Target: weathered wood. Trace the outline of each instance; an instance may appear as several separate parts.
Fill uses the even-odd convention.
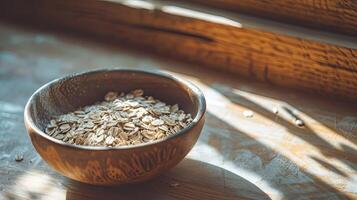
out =
[[[161,4],[159,6],[149,3],[137,5],[128,5],[128,1],[53,1],[33,0],[24,2],[19,5],[27,8],[25,13],[17,7],[16,1],[11,1],[12,6],[7,6],[8,15],[22,18],[28,22],[34,20],[39,24],[57,28],[67,28],[107,38],[141,46],[154,51],[180,59],[197,62],[204,66],[235,74],[241,75],[277,85],[324,94],[332,95],[352,99],[357,99],[357,50],[349,48],[316,42],[242,27],[235,21],[203,15]]]
[[[86,199],[124,199],[128,200],[141,199],[197,200],[210,199],[277,199],[353,199],[357,198],[356,184],[357,168],[357,108],[354,104],[314,96],[274,87],[264,83],[259,83],[242,79],[208,70],[202,70],[200,65],[191,65],[128,50],[118,45],[105,45],[80,38],[28,30],[0,24],[0,186],[0,200],[2,192],[12,196],[25,196],[40,199]],[[138,67],[155,70],[160,69],[191,81],[201,88],[207,99],[207,118],[204,129],[198,141],[186,159],[168,173],[151,182],[136,186],[104,188],[85,185],[70,181],[57,173],[42,160],[32,146],[23,124],[23,108],[28,98],[37,88],[49,81],[73,73],[93,69],[99,67],[118,67],[133,68]],[[294,125],[294,120],[297,116],[306,124],[302,129]],[[252,118],[247,118],[242,114],[246,110],[252,110],[254,114]],[[24,160],[20,162],[15,161],[15,154],[24,155]]]
[[[237,11],[261,17],[268,18],[284,22],[295,23],[300,25],[318,29],[323,29],[357,36],[357,1],[353,0],[307,0],[303,1],[289,0],[271,0],[267,1],[257,0],[193,0],[190,2],[195,2],[201,5],[207,5],[216,8],[221,8],[226,10]]]

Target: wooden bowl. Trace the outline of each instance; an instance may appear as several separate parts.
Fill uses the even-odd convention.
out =
[[[140,182],[147,180],[175,166],[186,156],[198,139],[205,120],[204,116],[206,108],[205,99],[201,91],[191,83],[167,74],[137,70],[112,69],[94,71],[73,75],[52,81],[38,89],[30,98],[26,106],[24,114],[26,127],[34,147],[44,160],[57,171],[67,177],[85,183],[99,185],[115,185]],[[73,111],[81,107],[103,100],[103,96],[109,91],[127,92],[139,88],[144,90],[146,95],[151,95],[169,104],[178,104],[186,112],[193,116],[193,122],[178,133],[156,141],[133,146],[113,147],[101,147],[83,146],[68,144],[46,135],[44,130],[51,117]]]

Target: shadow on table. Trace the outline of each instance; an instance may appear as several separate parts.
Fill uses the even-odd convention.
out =
[[[166,68],[170,72],[185,77],[197,84],[204,92],[208,101],[208,110],[205,127],[199,141],[209,146],[213,152],[217,152],[218,156],[222,156],[224,161],[233,165],[239,173],[249,172],[261,178],[270,188],[261,188],[265,191],[269,190],[274,192],[283,199],[307,198],[312,199],[351,199],[347,192],[340,191],[328,178],[319,175],[318,171],[314,173],[299,165],[284,155],[285,152],[280,152],[259,141],[260,136],[256,136],[255,129],[250,127],[251,133],[246,132],[245,126],[250,124],[240,124],[239,118],[227,110],[234,107],[248,109],[270,120],[274,124],[284,127],[294,138],[299,139],[316,148],[316,152],[321,153],[325,160],[310,156],[315,162],[333,174],[345,179],[349,178],[350,174],[341,171],[332,160],[337,159],[352,170],[356,169],[354,156],[357,152],[350,146],[341,143],[340,149],[333,146],[331,142],[324,138],[310,126],[309,121],[305,122],[299,112],[295,114],[295,108],[327,128],[354,143],[356,139],[351,135],[357,125],[345,128],[350,131],[349,135],[340,131],[342,126],[350,125],[355,118],[351,117],[346,120],[347,125],[343,124],[338,127],[339,122],[335,127],[331,121],[331,114],[335,109],[330,109],[332,105],[345,107],[342,102],[321,101],[322,97],[317,98],[312,95],[306,95],[298,96],[299,92],[291,92],[281,89],[277,89],[268,84],[251,83],[247,80],[237,81],[237,77],[222,75],[220,76],[216,73],[184,68]],[[279,115],[264,106],[265,101],[270,101],[279,106]],[[297,120],[301,121],[302,127],[295,124]],[[280,116],[283,112],[287,119]],[[261,101],[254,101],[258,96]],[[344,111],[340,113],[352,113]],[[259,126],[259,120],[255,123]],[[352,182],[346,182],[347,186]],[[270,129],[265,134],[269,134]]]
[[[34,170],[30,170],[23,174],[17,177],[13,184],[3,192],[0,192],[0,199],[13,200],[21,200],[25,199],[32,200],[48,199],[61,200],[99,200],[103,199],[107,200],[116,199],[126,200],[143,199],[147,200],[158,199],[163,199],[167,200],[174,199],[189,199],[206,200],[213,199],[217,200],[240,199],[271,199],[268,195],[252,183],[237,175],[222,168],[199,161],[188,159],[184,159],[178,166],[158,177],[150,181],[143,183],[130,185],[116,186],[97,186],[85,184],[65,178],[57,174],[48,175],[42,171]]]
[[[163,175],[155,179],[145,183],[126,186],[112,187],[101,187],[88,185],[73,181],[68,181],[67,187],[66,200],[97,199],[117,199],[119,198],[124,200],[139,199],[145,199],[149,200],[154,199],[217,199],[270,199],[268,195],[266,194],[256,186],[243,178],[224,169],[213,165],[190,159],[185,159],[175,168]]]
[[[332,158],[338,160],[351,168],[351,170],[356,171],[356,157],[345,155],[357,155],[357,151],[351,147],[341,144],[341,150],[333,146],[330,141],[327,140],[322,137],[315,131],[296,114],[289,108],[285,106],[282,107],[281,110],[289,114],[291,119],[297,119],[301,120],[304,125],[302,129],[292,123],[281,117],[277,115],[260,105],[239,94],[235,93],[230,90],[226,88],[222,88],[216,85],[211,87],[223,95],[227,98],[233,103],[243,107],[245,107],[269,119],[275,119],[274,122],[275,123],[285,127],[289,132],[295,136],[316,147],[324,156],[328,158]],[[327,169],[332,171],[342,176],[348,177],[348,175],[338,171],[331,163],[323,162],[314,158],[313,159]],[[346,137],[345,138],[353,143],[355,142],[354,136]],[[316,118],[313,118],[325,126],[328,126]],[[335,129],[331,129],[337,134],[341,134],[335,131],[339,129],[336,127]],[[309,109],[301,109],[304,111]],[[351,122],[351,126],[355,125]],[[353,131],[353,127],[352,127],[351,131]],[[290,106],[293,108],[295,106]],[[294,105],[293,103],[290,104]]]

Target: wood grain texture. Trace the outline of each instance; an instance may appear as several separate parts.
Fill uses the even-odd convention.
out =
[[[2,6],[11,18],[12,16],[23,20],[58,29],[65,28],[102,37],[112,41],[115,40],[144,47],[148,50],[157,52],[176,58],[199,63],[203,66],[251,78],[272,84],[311,92],[352,99],[357,99],[357,50],[318,42],[261,31],[254,29],[239,27],[239,23],[234,21],[220,18],[210,15],[202,15],[163,4],[157,5],[148,2],[142,5],[130,5],[125,1],[51,1],[34,0],[25,2],[11,1],[10,6]]]
[[[201,5],[208,5],[217,8],[221,8],[227,10],[236,11],[284,22],[292,23],[317,29],[321,29],[348,34],[355,36],[357,36],[357,2],[354,0],[306,0],[302,1],[288,0],[271,0],[267,1],[257,0],[194,0],[191,2],[195,2]]]
[[[357,153],[357,108],[355,104],[280,88],[263,83],[241,79],[235,76],[202,69],[200,65],[180,62],[146,53],[131,50],[118,44],[99,43],[85,38],[25,29],[0,23],[0,185],[0,200],[2,195],[20,198],[4,198],[8,199],[27,199],[31,197],[39,199],[122,199],[126,200],[149,199],[187,200],[268,199],[278,200],[287,199],[356,199]],[[206,122],[198,141],[185,160],[176,167],[154,180],[140,185],[124,187],[97,187],[70,181],[53,170],[35,151],[23,125],[23,111],[26,101],[34,91],[46,82],[72,73],[91,70],[99,67],[116,67],[154,69],[161,69],[191,81],[203,91],[207,100],[207,113]],[[302,129],[294,125],[295,116],[304,121],[305,125]],[[242,114],[246,109],[254,112],[253,117],[247,118]],[[15,154],[21,154],[25,159],[21,162],[15,162]],[[274,108],[278,109],[278,114],[274,113]]]

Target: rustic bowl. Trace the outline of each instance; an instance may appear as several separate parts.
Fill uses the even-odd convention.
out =
[[[31,96],[26,106],[24,114],[26,127],[34,147],[44,160],[57,171],[67,177],[85,183],[99,185],[116,185],[140,182],[147,180],[175,166],[186,156],[198,139],[203,126],[206,106],[204,97],[201,91],[191,83],[167,74],[137,70],[111,69],[93,71],[69,76],[55,80],[41,87]],[[156,141],[133,146],[113,147],[101,147],[83,146],[68,144],[46,135],[44,130],[51,117],[73,111],[80,107],[92,104],[103,100],[103,96],[109,91],[121,91],[126,92],[138,88],[144,89],[146,95],[150,95],[170,104],[179,104],[184,111],[190,113],[193,117],[193,122],[178,133]]]

